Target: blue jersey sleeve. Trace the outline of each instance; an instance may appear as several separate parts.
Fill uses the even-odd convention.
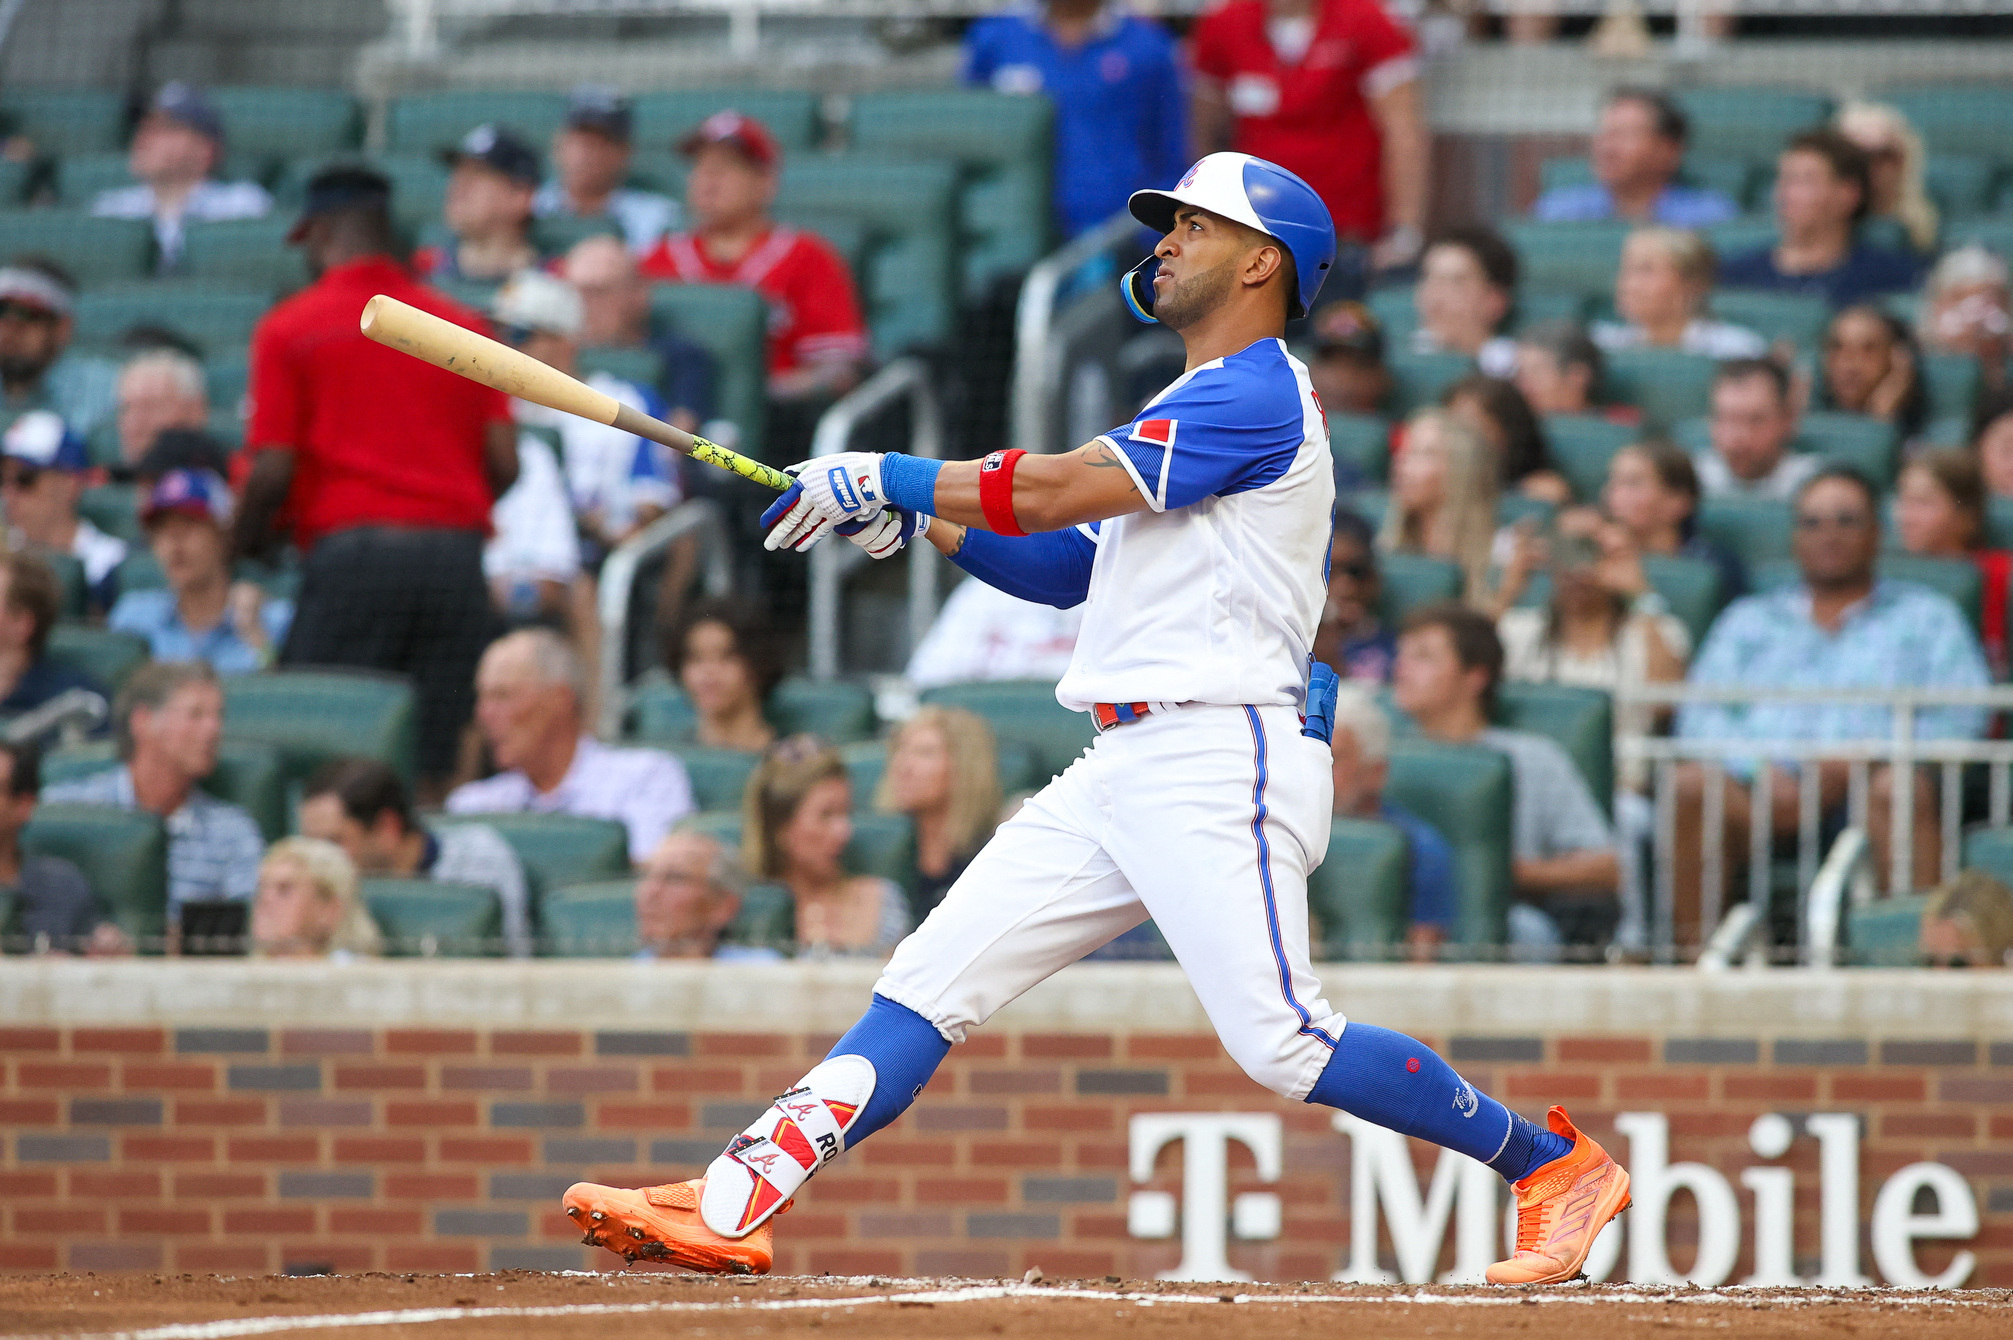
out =
[[[1132,423],[1103,436],[1121,455],[1145,499],[1155,512],[1185,507],[1212,496],[1227,496],[1265,486],[1284,475],[1306,439],[1305,419],[1297,378],[1275,342],[1265,341],[1219,364],[1202,367],[1146,408]]]
[[[964,543],[951,561],[973,576],[1012,596],[1062,609],[1071,609],[1087,598],[1097,542],[1090,528],[1080,527],[1008,538],[973,527],[966,530]]]
[[[988,17],[975,21],[967,31],[964,44],[963,78],[966,84],[981,86],[989,85],[994,71],[1000,63],[998,47],[999,25],[997,19]]]

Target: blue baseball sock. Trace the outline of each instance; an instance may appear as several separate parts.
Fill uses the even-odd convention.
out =
[[[1342,1030],[1332,1056],[1305,1101],[1332,1106],[1374,1123],[1452,1149],[1483,1162],[1513,1183],[1572,1149],[1571,1142],[1526,1120],[1470,1086],[1436,1053],[1410,1037],[1387,1029],[1352,1021]]]
[[[950,1044],[935,1027],[911,1009],[875,994],[866,1013],[836,1044],[827,1056],[860,1055],[873,1064],[877,1078],[871,1098],[845,1135],[848,1149],[896,1119],[910,1106],[949,1051]]]

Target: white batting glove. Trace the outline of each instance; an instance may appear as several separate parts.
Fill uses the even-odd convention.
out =
[[[801,493],[764,542],[768,548],[806,549],[834,524],[871,518],[886,505],[880,474],[881,453],[847,452],[800,462],[786,470],[795,477]]]
[[[878,560],[889,557],[903,549],[910,540],[926,534],[931,521],[930,514],[913,512],[902,507],[889,507],[869,520],[841,523],[832,528]]]

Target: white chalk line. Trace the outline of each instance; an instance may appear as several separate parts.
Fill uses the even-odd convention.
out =
[[[224,1340],[291,1331],[414,1325],[465,1320],[588,1317],[666,1313],[740,1312],[846,1308],[868,1305],[926,1305],[1011,1300],[1058,1300],[1123,1302],[1141,1306],[1249,1304],[1353,1304],[1477,1306],[1488,1307],[1539,1304],[1750,1304],[1760,1301],[1798,1306],[1829,1302],[1880,1302],[1911,1306],[2006,1307],[2005,1302],[1932,1293],[1898,1296],[1891,1293],[1834,1292],[1755,1295],[1739,1291],[1665,1292],[1614,1288],[1555,1293],[1233,1294],[1114,1292],[1105,1290],[1017,1285],[991,1285],[837,1297],[709,1302],[596,1303],[485,1307],[465,1306],[396,1309],[343,1314],[285,1315],[173,1324],[131,1331],[35,1338],[31,1340]]]

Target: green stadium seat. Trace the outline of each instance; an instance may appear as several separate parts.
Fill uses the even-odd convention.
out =
[[[872,737],[876,724],[872,692],[863,685],[841,680],[822,681],[793,675],[779,683],[768,701],[766,713],[781,734],[810,733],[832,744],[844,744]]]
[[[59,156],[116,150],[124,138],[126,115],[124,94],[108,89],[16,89],[0,94],[0,118],[11,124],[12,132],[31,140],[41,152]]]
[[[1863,906],[1847,907],[1844,934],[1846,947],[1845,960],[1851,966],[1878,967],[1915,967],[1920,963],[1919,942],[1920,921],[1930,902],[1930,894],[1882,898]]]
[[[2013,828],[1998,828],[1982,827],[1969,832],[1963,840],[1963,868],[1980,870],[2003,883],[2013,885]]]
[[[715,361],[715,408],[718,416],[736,424],[741,436],[739,451],[756,459],[763,459],[766,394],[766,356],[767,304],[756,291],[731,285],[658,283],[650,286],[651,315],[661,324],[671,325],[687,338],[703,346]]]
[[[1799,88],[1711,84],[1676,91],[1675,95],[1690,119],[1689,150],[1701,155],[1772,164],[1785,141],[1792,134],[1828,121],[1833,107],[1830,98]]]
[[[631,870],[627,828],[617,820],[553,813],[485,813],[430,816],[429,821],[436,829],[476,823],[492,828],[509,843],[525,869],[535,902],[543,890],[589,880],[626,875]]]
[[[2013,85],[1946,81],[1930,84],[1897,86],[1879,92],[1878,97],[1901,112],[1924,140],[1932,155],[1974,154],[2004,167],[2013,162],[2005,143],[2005,127],[2013,121]]]
[[[289,828],[281,760],[276,748],[256,741],[226,740],[220,745],[216,770],[200,784],[207,793],[246,809],[258,823],[268,842],[286,835]],[[102,740],[58,747],[43,757],[42,780],[45,786],[90,775],[120,766],[115,741]]]
[[[806,91],[720,86],[641,94],[634,99],[633,138],[639,149],[675,152],[677,142],[713,113],[730,108],[761,121],[786,151],[811,149],[818,139],[818,108],[816,95]]]
[[[1910,582],[1927,587],[1948,598],[1963,612],[1975,634],[1981,626],[1982,577],[1978,567],[1968,559],[1937,558],[1900,552],[1883,552],[1878,559],[1878,573],[1883,579]],[[1753,566],[1750,579],[1758,592],[1799,584],[1802,575],[1793,559],[1776,559]]]
[[[2013,256],[2013,218],[1965,219],[1947,221],[1944,230],[1944,247],[1951,249],[1973,243],[1986,247],[2001,257]]]
[[[623,738],[630,741],[661,746],[690,744],[693,740],[696,727],[696,714],[681,688],[661,669],[653,669],[644,674],[631,688]]]
[[[1856,230],[1857,240],[1867,246],[1895,252],[1909,252],[1914,250],[1914,244],[1906,227],[1897,219],[1890,216],[1874,216],[1861,221]]]
[[[620,225],[610,217],[584,217],[568,215],[554,215],[534,220],[531,236],[533,244],[541,254],[551,256],[563,255],[580,241],[597,236],[623,237]]]
[[[48,650],[51,660],[91,679],[110,693],[116,694],[133,671],[150,658],[150,649],[146,639],[134,634],[64,622],[52,629]]]
[[[183,335],[205,350],[233,350],[247,345],[258,322],[273,304],[270,291],[219,288],[202,281],[157,280],[141,285],[122,285],[88,291],[78,296],[75,340],[80,347],[115,351],[122,334],[135,325],[159,325]]]
[[[1307,895],[1315,926],[1314,952],[1323,961],[1375,960],[1390,959],[1403,942],[1409,922],[1409,848],[1403,831],[1390,824],[1375,820],[1338,817],[1332,821],[1325,860],[1308,878]]]
[[[1541,527],[1550,525],[1558,509],[1556,505],[1548,501],[1527,497],[1519,493],[1507,492],[1499,495],[1495,513],[1498,526],[1514,525],[1527,520]]]
[[[1511,320],[1510,330],[1512,334],[1549,322],[1565,321],[1577,324],[1585,320],[1590,301],[1584,294],[1568,290],[1525,289],[1519,292]]]
[[[1751,570],[1768,561],[1790,557],[1793,522],[1791,504],[1783,501],[1759,499],[1707,498],[1701,501],[1698,516],[1698,530],[1711,541],[1731,553]]]
[[[1420,554],[1383,552],[1377,556],[1381,580],[1379,616],[1386,627],[1396,627],[1411,609],[1434,601],[1460,598],[1465,584],[1464,575],[1459,565],[1451,560]]]
[[[695,806],[702,810],[721,810],[738,809],[742,802],[747,782],[760,760],[760,754],[748,751],[720,749],[682,743],[671,750],[683,764],[691,784]]]
[[[565,958],[628,958],[639,949],[634,897],[635,882],[632,878],[578,883],[548,891],[541,902],[540,954]]]
[[[878,355],[885,358],[914,345],[939,343],[949,337],[959,297],[957,212],[958,172],[954,164],[883,156],[812,154],[785,160],[775,205],[779,219],[815,231],[834,216],[857,222],[871,238],[865,271],[855,275]]]
[[[879,740],[865,740],[842,746],[840,751],[845,762],[852,790],[854,807],[858,812],[870,809],[885,770],[887,759],[887,743]]]
[[[586,347],[579,352],[578,364],[584,374],[602,372],[648,388],[656,388],[663,379],[664,370],[661,358],[650,348],[607,347]]]
[[[87,212],[101,193],[134,185],[136,180],[131,175],[127,153],[115,152],[73,155],[60,161],[54,170],[58,198],[61,204]]]
[[[1327,417],[1331,449],[1338,469],[1351,468],[1364,479],[1381,483],[1387,479],[1390,457],[1391,422],[1380,415],[1330,412]]]
[[[1901,438],[1892,424],[1869,416],[1829,411],[1812,411],[1802,417],[1795,449],[1813,452],[1830,462],[1849,466],[1867,475],[1882,491],[1892,486],[1898,466]]]
[[[1707,412],[1716,363],[1708,357],[1669,349],[1643,348],[1616,351],[1608,354],[1605,384],[1607,401],[1640,407],[1648,424],[1668,427]]]
[[[213,87],[207,91],[224,124],[232,153],[274,159],[311,154],[331,154],[354,149],[360,142],[363,129],[362,109],[354,96],[340,89],[242,85]]]
[[[145,220],[94,218],[77,210],[35,210],[0,213],[0,259],[31,253],[49,257],[65,267],[86,287],[112,280],[145,278],[151,271],[154,247],[151,225]]]
[[[1552,464],[1565,476],[1578,500],[1588,502],[1597,501],[1605,484],[1610,460],[1623,447],[1639,439],[1641,434],[1635,427],[1616,423],[1600,415],[1552,415],[1544,417],[1543,428]]]
[[[1499,945],[1504,939],[1504,919],[1511,894],[1512,778],[1509,758],[1495,750],[1399,737],[1393,741],[1385,797],[1422,818],[1445,836],[1453,847],[1460,886],[1460,905],[1451,938],[1458,947]]]
[[[115,922],[143,952],[156,952],[167,927],[167,834],[161,818],[145,811],[90,805],[54,803],[39,805],[20,838],[24,855],[60,857],[77,865]]]
[[[1932,153],[1927,160],[1924,173],[1926,190],[1944,214],[1958,216],[1984,212],[1991,207],[1990,189],[1996,170],[1994,163],[1984,156]]]
[[[1754,173],[1753,166],[1743,158],[1714,158],[1689,154],[1681,166],[1678,179],[1683,184],[1716,192],[1745,207]],[[1590,158],[1581,156],[1547,158],[1540,165],[1540,194],[1565,187],[1590,185],[1596,182]]]
[[[1932,417],[1939,419],[1955,419],[1961,421],[1967,436],[1980,385],[1981,373],[1977,360],[1966,355],[1927,353],[1920,356],[1920,365]]]
[[[924,703],[965,708],[986,719],[1002,746],[1010,742],[1024,745],[1035,753],[1036,771],[1030,782],[1037,788],[1067,768],[1095,739],[1096,731],[1088,714],[1067,710],[1055,700],[1053,683],[1045,680],[997,680],[940,685],[925,690],[920,697]]]
[[[772,882],[760,881],[750,885],[743,893],[741,909],[722,935],[723,942],[740,945],[769,947],[786,954],[793,952],[795,939],[794,900],[787,887]]]
[[[36,173],[35,165],[31,163],[8,160],[0,162],[0,209],[12,209],[23,205],[28,188]]]
[[[386,957],[492,957],[502,953],[501,903],[496,890],[487,886],[412,878],[366,878],[360,881],[360,894],[383,935]]]
[[[1436,404],[1447,387],[1475,370],[1475,361],[1467,355],[1452,352],[1424,354],[1400,351],[1390,355],[1386,362],[1394,383],[1390,400],[1393,415],[1401,418],[1419,409]]]
[[[89,601],[88,583],[82,562],[70,553],[50,550],[37,550],[37,555],[51,568],[58,581],[60,590],[59,619],[80,619],[87,613]]]
[[[1612,293],[1623,244],[1632,225],[1619,221],[1547,222],[1525,220],[1504,222],[1502,234],[1518,254],[1520,285],[1533,290],[1565,290],[1596,299]]]
[[[1719,319],[1754,331],[1773,343],[1786,338],[1806,353],[1819,350],[1830,315],[1830,307],[1822,297],[1757,290],[1730,288],[1716,290],[1711,297],[1711,313]]]
[[[485,122],[508,128],[525,138],[531,149],[543,155],[551,138],[564,119],[567,99],[561,94],[509,89],[459,89],[401,95],[390,100],[387,111],[386,147],[394,153],[427,154],[453,148],[471,130]]]
[[[410,784],[415,768],[414,693],[404,677],[359,670],[282,670],[252,675],[231,676],[224,681],[226,736],[264,741],[279,748],[288,784],[303,780],[320,765],[334,758],[362,756],[387,763]]]
[[[142,543],[132,548],[114,571],[114,587],[121,592],[164,589],[167,585],[165,572],[151,550]]]
[[[1988,499],[1987,532],[1991,548],[2013,548],[2013,498],[1995,497]]]
[[[1721,260],[1737,255],[1773,247],[1776,239],[1776,228],[1773,218],[1768,216],[1749,216],[1709,225],[1699,230],[1708,240]]]
[[[1499,688],[1496,722],[1503,727],[1548,736],[1570,755],[1596,800],[1604,810],[1611,809],[1614,789],[1613,716],[1611,696],[1603,690],[1569,685],[1506,681]]]
[[[967,300],[980,298],[998,279],[1023,273],[1049,250],[1053,227],[1050,199],[1050,164],[1053,151],[1053,110],[1046,98],[970,89],[918,89],[860,95],[852,99],[848,141],[855,151],[955,161],[964,177],[959,212],[962,293]]]
[[[301,249],[287,245],[286,236],[296,220],[291,212],[276,211],[267,218],[210,222],[192,222],[186,227],[184,249],[178,273],[189,278],[225,282],[270,293],[286,293],[304,286],[309,281]]]
[[[1727,593],[1722,591],[1719,569],[1708,560],[1678,556],[1644,555],[1642,561],[1646,577],[1653,588],[1668,604],[1673,615],[1686,625],[1695,649],[1701,644],[1714,619],[1726,603]]]
[[[1394,351],[1403,348],[1417,324],[1413,285],[1388,283],[1371,291],[1365,300],[1365,304],[1383,327],[1387,350]]]

